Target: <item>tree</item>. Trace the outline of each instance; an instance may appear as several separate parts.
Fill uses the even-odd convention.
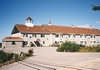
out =
[[[92,8],[92,10],[96,11],[99,10],[100,10],[100,6],[98,6],[94,5]]]

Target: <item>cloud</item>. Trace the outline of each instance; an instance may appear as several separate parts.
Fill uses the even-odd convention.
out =
[[[100,24],[100,21],[96,21],[96,24]]]
[[[77,27],[89,28],[94,28],[94,26],[87,24],[83,25],[77,25]]]

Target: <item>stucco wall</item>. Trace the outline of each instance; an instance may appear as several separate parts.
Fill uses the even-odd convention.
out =
[[[59,34],[58,33],[59,37],[56,37],[55,34],[45,34],[45,37],[41,37],[41,34],[37,33],[36,36],[37,37],[34,37],[31,35],[35,33],[28,34],[28,37],[24,36],[22,33],[18,33],[13,35],[14,36],[18,36],[22,38],[23,38],[23,40],[28,42],[28,45],[26,46],[30,46],[30,42],[33,42],[34,44],[34,40],[35,42],[38,38],[39,39],[41,44],[44,46],[49,46],[53,44],[54,42],[55,44],[55,40],[56,41],[60,43],[60,41],[64,41],[62,42],[69,41],[74,42],[78,44],[81,44],[89,46],[93,45],[97,45],[100,44],[100,35],[84,35],[86,34],[80,35],[75,35],[75,38],[73,35],[75,34],[69,34],[63,35],[64,34]],[[94,37],[90,38],[92,37],[90,36],[96,36]],[[45,42],[43,45],[43,40]],[[83,41],[83,43],[80,42]],[[95,40],[95,44],[94,42]],[[69,36],[70,35],[70,38]],[[80,38],[80,36],[81,36],[81,37]]]
[[[12,43],[12,41],[7,41],[9,42],[3,42],[2,48],[3,47],[7,48],[10,47],[23,47],[23,42],[17,41],[19,42],[16,41],[14,46]]]

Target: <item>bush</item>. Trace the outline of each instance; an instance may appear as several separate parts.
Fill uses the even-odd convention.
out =
[[[20,55],[16,54],[14,55],[14,59],[16,62],[20,60]]]
[[[62,44],[61,45],[61,46],[57,48],[57,51],[60,52],[65,52],[63,51],[68,52],[75,52],[79,51],[80,47],[80,45],[70,42],[66,42]]]
[[[33,49],[30,49],[28,52],[29,56],[32,56],[33,54]]]
[[[0,52],[0,63],[3,63],[7,61],[7,54],[5,52],[1,51]]]
[[[31,49],[27,52],[29,53],[24,53],[26,57],[27,56],[32,56],[34,52],[33,53],[33,49]]]
[[[13,53],[9,53],[8,56],[8,60],[9,60],[13,59],[14,55]]]
[[[0,51],[0,63],[3,63],[12,59],[13,59],[14,54],[12,53],[7,53],[3,51]]]
[[[97,47],[96,50],[96,52],[100,52],[100,47]]]

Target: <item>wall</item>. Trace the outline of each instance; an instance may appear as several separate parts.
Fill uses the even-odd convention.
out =
[[[33,44],[35,40],[36,41],[38,39],[40,39],[40,43],[44,46],[50,46],[55,43],[56,40],[60,45],[62,42],[69,41],[74,42],[78,44],[86,45],[87,46],[96,45],[100,44],[100,36],[99,35],[87,35],[83,34],[79,35],[79,34],[74,36],[74,34],[60,34],[59,32],[58,36],[59,34],[59,37],[54,36],[57,34],[46,34],[45,33],[45,37],[41,37],[41,34],[37,33],[32,33],[28,34],[28,37],[26,37],[26,35],[22,33],[18,33],[12,36],[18,36],[24,39],[24,41],[27,41],[28,43],[27,47],[28,46],[30,46],[30,42],[33,42]],[[36,34],[36,37],[32,35],[32,34]],[[70,37],[68,36],[70,35]],[[90,37],[92,36],[92,38]],[[95,36],[95,37],[94,38],[94,36]],[[43,43],[44,42],[46,43]]]
[[[23,47],[23,42],[16,41],[14,46],[13,44],[12,46],[12,41],[7,41],[9,42],[3,42],[2,48],[3,46],[3,48],[14,47]]]

